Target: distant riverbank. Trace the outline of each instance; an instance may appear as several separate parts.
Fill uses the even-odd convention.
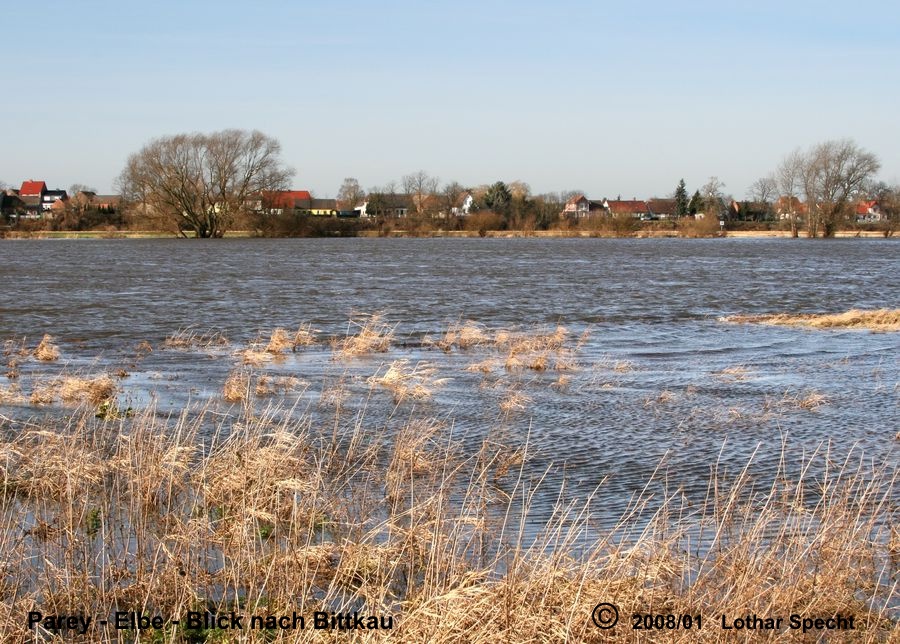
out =
[[[607,231],[561,230],[532,231],[527,230],[477,231],[432,231],[422,233],[400,230],[393,230],[386,233],[370,230],[364,230],[352,235],[358,237],[382,237],[405,238],[415,237],[430,238],[522,238],[526,237],[549,238],[684,238],[689,236],[678,230],[642,230],[627,234],[617,234]],[[158,239],[175,238],[172,232],[160,231],[5,231],[0,234],[0,239]],[[753,238],[791,238],[790,230],[744,230],[718,232],[704,237]],[[869,230],[842,230],[835,233],[835,238],[886,238],[884,232]],[[227,238],[249,238],[261,236],[254,231],[243,230],[237,230],[226,233]],[[801,234],[799,238],[806,238],[806,234]]]

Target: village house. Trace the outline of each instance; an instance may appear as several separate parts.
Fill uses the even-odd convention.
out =
[[[592,215],[605,214],[609,214],[605,207],[603,201],[589,200],[582,193],[569,198],[559,216],[566,218],[584,218]]]
[[[645,218],[650,216],[651,211],[646,201],[634,199],[632,200],[612,200],[604,199],[603,206],[611,216],[630,216],[636,218]]]
[[[252,212],[278,215],[288,212],[309,210],[312,200],[311,192],[305,190],[282,190],[278,191],[266,191],[250,196],[245,202],[245,207]]]
[[[856,221],[870,223],[882,221],[885,217],[878,200],[863,200],[858,202],[855,209]]]
[[[44,194],[47,190],[46,182],[42,181],[28,180],[23,182],[19,190],[19,195],[22,205],[18,218],[33,219],[40,219],[43,215],[44,209],[42,204]]]
[[[776,215],[779,219],[786,220],[784,219],[803,218],[807,213],[807,206],[799,198],[792,196],[781,196],[776,202],[774,207]]]
[[[44,212],[56,211],[65,205],[65,202],[68,201],[69,197],[66,191],[57,189],[58,190],[45,190],[41,197],[41,210]]]
[[[413,201],[411,196],[407,194],[398,194],[370,193],[366,201],[358,208],[361,217],[368,218],[378,217],[397,218],[402,218],[408,216],[409,212],[413,207]]]
[[[677,215],[677,204],[675,199],[663,199],[656,198],[647,200],[646,204],[650,214],[649,219],[675,219]]]
[[[459,196],[450,210],[451,215],[459,217],[464,217],[469,215],[474,204],[474,196],[469,192],[465,192]]]
[[[337,216],[339,212],[336,199],[320,199],[312,198],[305,204],[297,209],[300,213],[315,216]]]

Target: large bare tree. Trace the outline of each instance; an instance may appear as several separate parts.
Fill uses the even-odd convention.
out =
[[[189,231],[202,238],[221,237],[240,212],[244,211],[249,197],[262,192],[285,189],[294,171],[285,166],[280,157],[281,148],[278,141],[259,132],[232,129],[208,134],[184,134],[156,139],[131,156],[119,178],[119,185],[125,198],[142,209],[145,214],[161,218],[174,224],[182,235]]]
[[[881,167],[876,155],[861,148],[853,141],[845,139],[825,142],[812,147],[806,155],[803,170],[803,187],[808,207],[807,223],[809,236],[814,237],[820,233],[825,237],[831,237],[852,210],[853,201],[859,197],[859,192]]]

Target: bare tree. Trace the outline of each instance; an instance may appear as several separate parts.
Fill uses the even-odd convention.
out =
[[[294,171],[285,167],[280,158],[281,147],[278,141],[258,131],[225,130],[209,134],[184,134],[156,139],[131,156],[119,178],[119,185],[125,198],[140,204],[144,213],[151,213],[174,223],[182,235],[187,231],[193,231],[198,238],[221,237],[239,213],[244,212],[249,197],[263,192],[285,189]]]
[[[459,183],[454,181],[445,185],[441,190],[442,202],[442,209],[449,215],[454,212],[454,208],[460,207],[460,201],[467,190]]]
[[[900,224],[900,185],[895,185],[891,186],[881,182],[873,186],[869,195],[877,199],[883,218],[879,224],[886,238],[892,236]]]
[[[750,187],[747,194],[748,198],[752,201],[763,204],[771,204],[777,199],[778,183],[773,173],[756,180]]]
[[[404,192],[409,195],[416,210],[417,214],[421,215],[434,210],[434,206],[432,197],[437,191],[439,181],[437,177],[430,177],[423,169],[403,177],[402,182]]]
[[[808,207],[807,223],[809,236],[816,237],[821,229],[823,237],[831,237],[850,212],[853,199],[858,196],[858,192],[880,168],[880,163],[876,155],[862,149],[849,139],[824,142],[811,148],[805,157],[803,185]]]
[[[361,188],[357,179],[353,177],[347,177],[344,180],[337,194],[337,200],[339,209],[346,210],[352,210],[361,204],[366,195],[365,191]]]
[[[704,200],[704,215],[717,219],[721,216],[725,208],[724,202],[725,198],[722,190],[726,185],[715,176],[710,176],[706,184],[701,189],[702,196]]]
[[[804,154],[800,149],[796,149],[784,158],[775,172],[775,176],[777,188],[780,193],[779,198],[781,209],[781,216],[787,218],[790,225],[792,237],[798,237],[801,220],[800,194],[802,190],[805,164]]]

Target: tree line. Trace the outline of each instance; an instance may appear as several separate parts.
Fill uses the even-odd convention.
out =
[[[295,172],[282,159],[280,142],[260,132],[231,129],[207,134],[182,134],[154,139],[130,156],[116,183],[130,218],[186,236],[206,238],[221,237],[236,224],[254,227],[272,226],[276,219],[247,208],[255,195],[286,191]],[[704,214],[708,219],[774,219],[777,203],[795,237],[804,225],[810,236],[832,236],[839,227],[853,219],[856,204],[861,198],[877,199],[889,222],[897,224],[900,188],[874,181],[881,164],[876,156],[849,140],[836,140],[793,151],[771,173],[753,183],[746,201],[734,208],[735,201],[723,192],[725,185],[715,176],[690,196],[683,178],[669,197],[674,204],[668,216],[676,220]],[[367,201],[368,224],[382,229],[394,224],[390,219],[399,200],[405,201],[403,227],[412,230],[439,221],[442,228],[464,227],[481,230],[538,230],[566,224],[559,217],[567,200],[583,192],[574,190],[533,195],[527,182],[497,182],[467,188],[455,180],[441,185],[440,180],[421,169],[389,183],[364,190],[356,178],[347,177],[337,191],[337,209],[351,211]],[[65,224],[86,217],[89,205],[74,198],[61,219]],[[309,225],[294,214],[285,214],[280,225]],[[465,217],[457,217],[466,196],[471,196]]]

